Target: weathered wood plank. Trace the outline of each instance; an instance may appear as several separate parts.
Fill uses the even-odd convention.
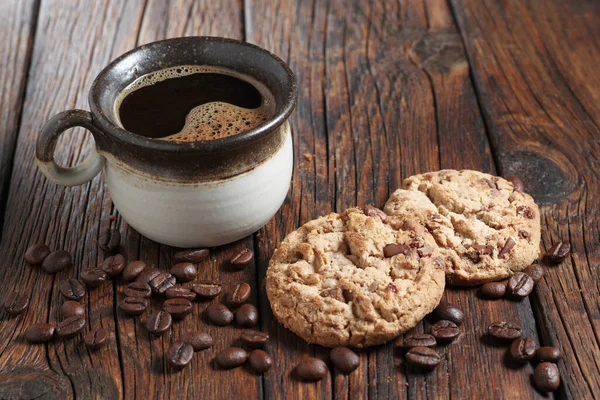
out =
[[[559,365],[563,380],[562,395],[571,398],[594,398],[600,391],[600,305],[598,301],[600,294],[600,252],[598,234],[599,155],[600,117],[600,82],[594,68],[600,58],[600,50],[594,45],[600,38],[600,5],[596,2],[535,1],[510,4],[464,0],[452,0],[453,9],[458,21],[472,67],[476,87],[500,167],[504,173],[520,175],[529,191],[543,204],[543,247],[547,248],[558,240],[570,240],[573,251],[569,260],[557,267],[548,267],[548,274],[537,288],[532,300],[543,343],[560,347],[566,357]]]

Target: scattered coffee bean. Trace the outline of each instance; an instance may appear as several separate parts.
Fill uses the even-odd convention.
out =
[[[225,305],[216,303],[218,304],[211,304],[207,307],[205,312],[208,320],[215,325],[220,326],[224,326],[229,325],[233,321],[234,315]]]
[[[173,343],[169,348],[166,357],[168,363],[172,368],[180,369],[186,366],[191,361],[194,351],[191,345],[187,344],[182,341],[178,340]]]
[[[147,308],[149,303],[147,299],[138,297],[125,297],[119,304],[119,308],[124,312],[131,315],[139,315],[143,313]]]
[[[536,344],[534,340],[528,337],[526,338],[519,338],[514,340],[510,348],[510,354],[512,359],[517,362],[522,363],[526,362],[532,359],[536,351]]]
[[[130,297],[149,298],[151,297],[152,291],[151,287],[147,283],[141,282],[133,282],[128,284],[124,292],[125,297]]]
[[[499,250],[498,257],[500,259],[504,259],[507,254],[509,254],[512,249],[516,244],[516,243],[513,239],[509,237],[500,251]]]
[[[516,298],[521,299],[528,296],[532,291],[535,285],[535,283],[532,277],[522,272],[518,272],[513,275],[509,278],[507,285],[507,291],[511,296]]]
[[[434,313],[439,319],[446,320],[453,322],[457,325],[461,325],[464,319],[464,313],[459,308],[444,301],[443,301],[435,308]]]
[[[174,261],[177,263],[184,262],[188,262],[196,264],[209,256],[209,249],[195,249],[193,250],[186,250],[175,253],[174,257]]]
[[[136,278],[137,283],[138,282],[143,282],[148,284],[151,281],[161,273],[161,271],[155,268],[145,268],[141,273],[140,272]]]
[[[522,332],[520,327],[516,325],[504,321],[492,323],[488,328],[488,335],[495,339],[499,341],[506,342],[511,342],[518,338],[522,337]]]
[[[61,280],[59,283],[59,291],[63,297],[69,300],[80,300],[85,294],[85,288],[83,284],[79,280],[75,279],[69,279],[65,280]]]
[[[241,365],[246,361],[248,357],[248,353],[244,349],[237,347],[231,347],[218,353],[215,357],[215,361],[217,365],[224,369],[229,369],[237,367]]]
[[[80,275],[81,280],[89,287],[95,288],[99,286],[105,282],[107,278],[107,276],[105,272],[99,268],[87,268],[82,271]]]
[[[184,298],[172,298],[174,299],[169,299],[164,302],[162,306],[163,310],[171,314],[173,318],[178,319],[182,319],[186,316],[192,312],[192,303],[188,300]]]
[[[460,335],[460,331],[458,327],[454,322],[447,320],[440,320],[431,326],[430,333],[435,338],[438,343],[447,343],[451,342],[456,339]]]
[[[271,368],[273,361],[269,354],[262,350],[258,349],[251,352],[248,358],[248,362],[251,369],[257,373],[261,374],[267,371]]]
[[[481,296],[489,299],[497,299],[503,297],[506,293],[506,283],[502,282],[487,282],[480,288],[479,292]]]
[[[124,269],[122,273],[123,280],[127,281],[131,281],[137,278],[142,272],[146,268],[146,264],[143,261],[137,260],[129,263]]]
[[[558,362],[563,356],[561,351],[555,347],[545,346],[546,347],[541,347],[536,350],[535,355],[535,360],[538,362],[543,362],[547,361],[552,362]]]
[[[268,333],[259,331],[246,330],[241,333],[240,339],[241,343],[250,348],[259,348],[265,346],[269,339]]]
[[[75,316],[84,317],[85,315],[85,310],[82,304],[76,301],[67,300],[63,303],[60,309],[62,315],[64,319]]]
[[[414,347],[409,350],[406,354],[406,359],[407,363],[415,367],[423,369],[430,369],[434,368],[441,362],[441,358],[439,354],[435,351],[427,347]]]
[[[165,291],[165,295],[168,299],[179,298],[183,298],[192,301],[196,299],[196,293],[185,287],[176,285],[169,288]]]
[[[389,258],[399,254],[407,255],[411,252],[411,248],[407,245],[401,244],[387,244],[383,249],[384,257]]]
[[[327,374],[328,369],[326,364],[321,360],[317,358],[311,357],[306,357],[296,366],[295,371],[296,375],[301,379],[305,381],[318,381],[324,378]]]
[[[352,372],[359,366],[360,362],[360,358],[355,352],[350,349],[346,347],[334,347],[330,352],[330,359],[335,366],[338,369],[345,374],[348,374]]]
[[[235,307],[239,306],[247,302],[251,294],[251,288],[249,284],[245,283],[242,283],[235,286],[233,290],[227,295],[226,301],[230,306]]]
[[[388,216],[381,210],[380,209],[370,205],[366,205],[363,210],[364,214],[370,217],[379,218],[384,224],[388,222]]]
[[[75,336],[79,334],[83,329],[85,325],[85,319],[79,316],[73,316],[65,319],[57,325],[55,332],[56,336],[61,339],[70,338]]]
[[[534,371],[533,378],[536,388],[542,392],[552,392],[557,390],[560,385],[560,374],[558,368],[555,364],[548,362],[542,362],[535,367]]]
[[[55,326],[51,324],[45,323],[38,323],[28,327],[25,332],[25,338],[31,343],[41,343],[49,341],[53,338],[55,331]]]
[[[207,349],[213,346],[214,342],[212,336],[207,333],[199,332],[188,332],[181,336],[182,341],[189,344],[193,347],[194,351],[199,351]]]
[[[116,254],[116,255],[106,258],[102,264],[101,268],[109,277],[113,277],[121,273],[125,267],[125,260],[124,256],[120,254]]]
[[[72,264],[72,258],[70,253],[64,250],[58,250],[51,253],[43,260],[42,264],[42,268],[46,273],[50,274],[54,274],[63,270],[71,266]]]
[[[170,271],[171,274],[174,275],[177,280],[181,282],[187,282],[191,281],[195,279],[197,274],[197,269],[195,265],[191,263],[187,262],[183,262],[174,265]]]
[[[434,347],[437,343],[435,337],[429,334],[420,334],[412,334],[405,337],[403,341],[403,348],[421,347]]]
[[[149,282],[150,287],[151,287],[153,292],[157,294],[162,294],[170,287],[174,286],[176,282],[175,277],[169,273],[161,272]]]
[[[237,269],[242,269],[246,267],[251,264],[251,263],[254,258],[254,254],[250,249],[246,248],[241,248],[243,249],[238,250],[236,254],[231,258],[230,262],[231,266]]]
[[[507,175],[506,180],[512,183],[514,187],[515,190],[522,192],[524,191],[524,185],[522,181],[519,177],[515,176],[508,176]]]
[[[15,316],[20,314],[26,310],[29,304],[29,299],[27,295],[18,293],[14,291],[12,291],[7,294],[3,303],[3,307],[6,312],[11,316]]]
[[[87,333],[84,339],[86,346],[91,350],[97,350],[103,347],[107,344],[108,332],[103,328],[98,328],[98,329],[91,331]]]
[[[529,266],[523,271],[523,272],[530,276],[534,281],[536,283],[537,283],[543,278],[544,274],[544,269],[538,264],[533,264]]]
[[[34,244],[27,249],[25,253],[24,258],[26,262],[32,265],[38,265],[42,264],[44,260],[51,252],[50,248],[44,244]]]
[[[258,312],[255,306],[251,304],[244,304],[238,308],[235,313],[235,319],[237,324],[242,327],[254,327],[258,322]]]
[[[571,249],[570,243],[568,242],[559,241],[559,242],[555,244],[549,248],[546,254],[546,258],[550,263],[555,264],[560,263],[566,259]]]
[[[172,318],[170,314],[165,311],[160,310],[153,313],[147,318],[146,325],[147,328],[150,333],[156,335],[161,335],[167,331],[171,326],[172,322]]]
[[[211,299],[219,295],[222,291],[222,286],[217,283],[209,281],[201,281],[192,285],[191,289],[196,293],[198,298],[205,300]]]
[[[121,240],[121,236],[120,232],[116,229],[106,229],[101,232],[99,239],[99,246],[103,251],[111,253],[116,251],[118,248]]]

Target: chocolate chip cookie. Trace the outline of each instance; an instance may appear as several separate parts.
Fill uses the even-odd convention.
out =
[[[502,178],[471,170],[443,170],[413,176],[403,181],[403,187],[392,194],[383,210],[389,215],[419,220],[435,238],[445,262],[447,282],[451,284],[468,286],[505,278],[529,266],[539,256],[540,228],[540,215],[538,207],[529,195],[515,188],[512,183]]]
[[[312,220],[286,237],[274,254],[269,265],[266,278],[266,291],[274,314],[281,323],[309,342],[331,347],[340,346],[366,347],[384,343],[413,327],[439,304],[445,285],[443,263],[436,243],[423,226],[417,222],[398,217],[383,218],[366,215],[361,209],[353,208],[340,214],[334,213]]]

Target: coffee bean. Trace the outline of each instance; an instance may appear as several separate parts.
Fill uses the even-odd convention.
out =
[[[79,280],[75,279],[68,279],[66,280],[61,280],[59,283],[59,291],[64,298],[71,300],[80,300],[85,294],[85,288]]]
[[[137,278],[146,268],[146,264],[143,261],[137,260],[129,263],[124,269],[122,273],[123,280],[127,281],[131,281]]]
[[[15,316],[20,314],[26,310],[29,304],[29,299],[27,295],[18,293],[14,291],[10,291],[6,296],[3,303],[3,307],[6,312],[11,316]]]
[[[161,271],[155,268],[146,268],[136,277],[136,281],[139,282],[147,283],[147,284],[161,273]]]
[[[511,342],[520,337],[521,337],[522,333],[521,328],[518,326],[504,321],[491,323],[488,328],[488,335],[495,339],[499,341],[506,342]]]
[[[230,306],[235,307],[239,306],[247,302],[251,294],[251,288],[249,284],[245,283],[242,283],[235,286],[233,290],[227,295],[226,301]]]
[[[526,274],[522,272],[518,272],[513,275],[509,278],[507,285],[507,292],[513,297],[521,299],[528,296],[532,291],[535,285],[533,278]]]
[[[163,310],[167,312],[172,315],[176,319],[182,319],[186,316],[192,312],[192,304],[189,300],[182,298],[172,298],[174,299],[169,299],[164,302],[162,306]]]
[[[124,292],[125,297],[130,297],[149,298],[151,297],[152,291],[151,287],[147,284],[143,282],[133,282],[128,284]]]
[[[218,366],[224,369],[229,369],[237,367],[241,365],[246,361],[248,357],[248,353],[244,349],[237,347],[231,347],[218,353],[215,357],[215,361]]]
[[[241,343],[250,348],[259,348],[265,346],[269,339],[268,333],[259,331],[246,330],[241,333],[240,339]]]
[[[434,313],[439,319],[448,320],[455,323],[457,325],[461,325],[464,319],[464,313],[459,308],[444,301],[441,301],[434,311]]]
[[[26,262],[32,265],[40,265],[44,260],[51,252],[50,248],[44,244],[34,244],[27,249],[25,253],[24,258]]]
[[[165,311],[160,310],[153,313],[147,318],[146,325],[147,328],[150,333],[156,335],[161,335],[167,331],[171,326],[172,322],[172,318],[170,314]]]
[[[49,341],[53,338],[55,331],[55,326],[51,324],[45,323],[38,323],[28,327],[25,332],[25,338],[31,343],[41,343]]]
[[[558,362],[563,356],[561,351],[555,347],[545,346],[546,347],[541,347],[536,350],[535,355],[535,360],[538,362],[542,362],[546,361],[553,362]]]
[[[174,286],[176,282],[176,278],[169,273],[161,272],[149,282],[150,287],[151,287],[153,292],[157,294],[162,294],[170,287]]]
[[[116,229],[106,229],[101,232],[98,243],[100,248],[104,251],[110,253],[115,252],[118,248],[121,240],[121,236],[120,232]]]
[[[251,264],[251,263],[254,258],[254,254],[250,249],[246,248],[242,248],[236,252],[230,261],[231,266],[237,269],[242,269],[246,267]]]
[[[95,288],[99,286],[105,282],[107,278],[107,276],[105,272],[99,268],[89,268],[83,270],[80,275],[81,280],[89,287]]]
[[[60,309],[62,315],[64,319],[75,316],[84,317],[85,315],[85,310],[83,306],[79,302],[68,300],[70,301],[65,301],[62,305]]]
[[[522,363],[526,362],[532,359],[536,351],[536,344],[534,340],[528,337],[526,338],[519,338],[514,340],[510,348],[510,354],[512,359],[517,362]]]
[[[234,315],[225,305],[221,304],[210,304],[206,309],[205,313],[208,321],[215,325],[220,326],[224,326],[228,325],[233,321]]]
[[[205,259],[209,256],[209,249],[195,249],[193,250],[186,250],[175,253],[174,258],[175,263],[183,262],[188,262],[196,264]]]
[[[57,325],[55,332],[57,337],[62,339],[69,338],[73,337],[79,334],[83,329],[85,325],[85,319],[79,316],[73,316],[65,319]]]
[[[207,349],[213,346],[214,342],[212,336],[207,333],[199,332],[188,332],[181,336],[182,341],[189,344],[193,347],[194,351],[199,351]]]
[[[108,332],[103,328],[98,328],[98,329],[91,331],[87,333],[84,339],[86,346],[91,350],[97,350],[103,347],[107,344]]]
[[[327,365],[321,360],[317,358],[311,357],[306,357],[296,366],[295,371],[296,375],[301,379],[305,381],[318,381],[324,378],[327,374]]]
[[[179,298],[183,298],[192,301],[196,299],[196,293],[185,287],[176,285],[169,288],[165,291],[165,295],[168,299]]]
[[[560,385],[560,374],[558,368],[555,364],[548,362],[542,362],[535,367],[534,371],[533,378],[536,388],[542,392],[552,392],[557,390]]]
[[[503,297],[506,293],[506,283],[500,282],[488,282],[483,285],[478,292],[482,295],[480,296],[491,299],[497,299]]]
[[[170,346],[166,355],[166,359],[169,365],[173,368],[180,369],[186,366],[191,361],[194,351],[191,345],[187,344],[182,341],[176,341]]]
[[[552,264],[556,264],[560,263],[566,259],[570,252],[571,248],[570,243],[568,242],[559,241],[559,242],[555,244],[549,248],[546,254],[546,260]]]
[[[51,253],[43,260],[42,264],[42,268],[46,273],[50,274],[54,274],[63,270],[71,266],[72,264],[72,258],[70,253],[64,250],[58,250]]]
[[[408,255],[411,251],[411,249],[409,246],[402,244],[388,244],[383,248],[383,252],[385,257],[388,258],[392,257],[398,254]]]
[[[263,373],[267,371],[272,367],[273,361],[270,355],[264,351],[259,349],[251,352],[248,357],[248,361],[250,368],[254,371],[258,373]]]
[[[346,347],[334,347],[330,352],[330,359],[335,366],[338,369],[345,374],[348,374],[352,372],[359,366],[360,362],[359,356],[354,352],[350,349]]]
[[[437,343],[435,337],[429,334],[413,334],[404,338],[403,343],[403,348],[422,347],[434,347]]]
[[[116,255],[106,258],[102,264],[101,268],[109,277],[113,277],[121,273],[125,267],[125,260],[124,256],[120,254],[116,254]]]
[[[192,285],[191,289],[196,293],[198,298],[205,300],[211,299],[219,295],[222,291],[222,286],[217,283],[209,281],[201,281]]]
[[[536,283],[538,283],[543,277],[545,273],[543,267],[538,264],[533,264],[529,266],[528,266],[523,272],[530,276],[534,281]]]
[[[239,326],[244,327],[251,327],[255,326],[258,322],[258,312],[255,306],[251,304],[244,304],[236,310],[235,315],[236,322]]]
[[[513,184],[515,190],[522,192],[524,191],[524,185],[522,181],[519,177],[515,176],[507,176],[505,179]]]
[[[139,315],[143,313],[147,308],[149,303],[147,299],[138,297],[125,297],[119,304],[119,308],[124,312],[131,315]]]
[[[175,276],[178,281],[183,282],[187,282],[191,281],[195,279],[197,274],[197,269],[195,265],[191,263],[186,262],[182,262],[174,265],[170,271],[171,274]]]
[[[405,357],[408,364],[418,368],[425,369],[430,369],[434,368],[441,362],[441,358],[439,354],[435,351],[427,347],[414,347],[407,352]]]
[[[381,210],[377,208],[370,205],[366,205],[363,210],[364,214],[370,217],[379,218],[384,224],[388,222],[388,216]]]
[[[430,331],[431,335],[435,338],[438,343],[447,343],[451,342],[456,339],[460,335],[460,331],[458,327],[454,322],[447,320],[440,320],[431,326]]]

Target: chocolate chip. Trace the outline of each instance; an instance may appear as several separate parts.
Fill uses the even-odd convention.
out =
[[[146,264],[143,261],[137,260],[129,263],[124,269],[122,273],[123,280],[127,281],[131,281],[137,278],[146,268]]]
[[[191,281],[195,279],[197,274],[197,269],[195,265],[191,263],[187,262],[182,262],[174,265],[170,271],[171,274],[175,276],[178,281],[183,282],[187,282]]]
[[[384,257],[389,258],[394,256],[400,254],[406,255],[410,253],[411,249],[409,246],[402,244],[387,244],[383,249]]]
[[[555,244],[547,250],[546,257],[547,261],[553,264],[557,264],[565,260],[569,254],[571,247],[569,242],[560,241]]]
[[[430,369],[434,368],[441,362],[441,358],[439,354],[435,351],[427,347],[414,347],[407,352],[405,357],[408,364],[414,367],[421,369]]]
[[[248,347],[252,348],[256,348],[263,347],[268,342],[269,338],[268,333],[259,331],[246,330],[241,333],[240,339],[241,343]]]
[[[97,350],[103,347],[107,344],[108,334],[106,330],[102,328],[98,328],[98,329],[88,332],[84,339],[86,346],[91,350]]]
[[[515,176],[508,176],[507,175],[506,180],[512,183],[514,187],[515,190],[522,192],[524,191],[524,185],[522,181],[519,177]]]
[[[3,307],[6,312],[11,316],[15,316],[20,314],[26,310],[29,304],[29,299],[27,295],[12,291],[7,294],[3,303]]]
[[[488,329],[488,335],[493,338],[499,341],[506,342],[511,342],[520,337],[521,337],[522,333],[521,329],[519,326],[503,321],[491,323]]]
[[[346,289],[342,289],[342,293],[344,301],[347,303],[354,300],[354,292],[353,294],[352,290]]]
[[[523,216],[528,219],[534,219],[536,215],[535,214],[535,213],[530,207],[526,206],[521,206],[517,207],[517,213],[521,216]]]
[[[209,249],[192,249],[190,250],[186,250],[175,253],[174,258],[175,263],[183,262],[188,262],[196,264],[205,259],[209,257]]]
[[[458,327],[454,322],[447,320],[440,320],[431,326],[430,331],[431,335],[435,338],[438,343],[447,343],[451,342],[456,339],[460,335],[460,331]]]
[[[120,232],[116,229],[106,229],[101,232],[99,239],[99,246],[103,251],[111,253],[116,251],[118,248],[121,240],[121,236]]]
[[[384,224],[389,222],[388,221],[388,217],[383,211],[378,208],[374,207],[370,205],[366,205],[364,208],[364,214],[370,217],[377,218],[379,218]]]
[[[500,250],[498,254],[498,258],[503,259],[505,258],[505,255],[507,255],[515,245],[516,243],[512,238],[508,238],[505,243],[501,250]]]
[[[59,283],[59,291],[64,298],[71,300],[80,300],[85,294],[85,288],[79,280],[75,279],[68,279],[66,280],[61,280]]]
[[[105,259],[101,266],[101,268],[109,277],[113,277],[118,275],[122,272],[125,267],[125,260],[124,256],[120,254],[116,254]]]
[[[151,287],[147,284],[143,282],[132,282],[125,288],[124,295],[127,297],[151,298],[152,291]]]
[[[163,334],[170,329],[172,322],[172,316],[166,311],[160,310],[151,314],[146,321],[146,325],[147,329],[151,334],[159,336]]]
[[[51,324],[47,323],[38,323],[28,327],[25,332],[25,338],[31,343],[41,343],[50,341],[53,337],[55,332],[55,326]]]
[[[500,282],[488,282],[483,285],[478,292],[482,295],[480,296],[491,299],[497,299],[503,297],[506,293],[506,283]]]
[[[46,273],[50,274],[54,274],[72,266],[72,259],[71,255],[68,251],[64,250],[58,250],[51,253],[43,260],[42,264],[42,268]]]
[[[55,333],[57,337],[62,339],[69,338],[73,337],[79,334],[83,329],[85,325],[85,319],[79,316],[72,316],[60,322],[56,328]]]
[[[196,297],[196,293],[185,287],[176,285],[169,288],[165,291],[165,296],[169,299],[178,298],[182,298],[186,299],[190,301],[194,301]]]
[[[534,371],[533,378],[536,388],[542,392],[552,392],[557,390],[560,385],[560,374],[558,369],[556,365],[552,363],[548,362],[542,362],[535,367]]]
[[[26,262],[32,265],[38,265],[42,264],[44,260],[51,252],[50,248],[44,244],[34,244],[27,249],[25,253],[24,258]]]
[[[524,239],[528,239],[530,236],[529,232],[528,232],[524,230],[519,230],[518,234],[520,238]]]
[[[369,290],[367,291],[373,292],[377,291],[379,287],[379,283],[378,281],[374,281],[370,283],[367,289]]]
[[[515,361],[519,363],[524,363],[532,359],[536,351],[536,344],[534,340],[530,338],[519,338],[514,340],[510,348],[510,352],[511,358]]]
[[[509,278],[507,285],[507,292],[512,296],[516,298],[521,299],[528,296],[532,291],[535,285],[534,279],[530,276],[522,272],[518,272],[513,275]]]
[[[201,282],[194,283],[191,288],[197,295],[198,298],[205,300],[211,299],[219,295],[222,291],[222,286],[216,282],[208,281],[199,281]]]
[[[330,359],[337,369],[338,368],[343,374],[348,374],[354,371],[358,367],[360,363],[360,359],[358,355],[350,349],[346,347],[334,347],[330,352]]]
[[[337,300],[341,302],[346,302],[346,300],[343,294],[343,290],[339,287],[335,287],[335,288],[326,289],[320,292],[320,296],[323,297],[329,297]]]
[[[323,379],[327,374],[327,365],[321,360],[317,358],[311,357],[306,357],[296,366],[295,371],[296,375],[302,380],[307,381],[317,381]]]
[[[180,340],[173,343],[169,348],[166,355],[166,359],[168,364],[172,367],[176,369],[180,369],[185,367],[191,360],[193,356],[194,351],[191,345],[187,344]]]
[[[464,319],[464,313],[457,307],[445,301],[441,301],[438,306],[434,310],[433,314],[439,318],[439,319],[448,320],[453,322],[457,325],[461,325]]]
[[[199,332],[188,332],[181,336],[182,341],[189,344],[193,347],[194,351],[199,351],[207,349],[213,346],[214,342],[212,336],[207,333]]]
[[[99,268],[87,268],[82,271],[80,275],[81,280],[89,287],[95,288],[99,286],[106,281],[107,275],[104,271]]]
[[[403,348],[422,347],[434,347],[437,343],[435,337],[429,334],[422,334],[416,333],[418,334],[411,334],[404,337],[403,342]]]
[[[226,301],[230,306],[235,307],[239,306],[244,303],[247,302],[251,294],[251,288],[249,284],[245,283],[241,283],[236,285],[232,291],[227,295]]]
[[[233,321],[234,315],[225,305],[221,304],[211,304],[205,309],[206,316],[209,321],[215,325],[220,326],[224,326],[229,325]]]
[[[251,263],[254,258],[254,254],[250,249],[246,248],[241,248],[243,249],[238,250],[235,255],[231,258],[230,262],[231,266],[237,269],[241,269],[246,267],[251,264]]]
[[[259,349],[251,352],[248,358],[248,364],[252,370],[258,373],[263,373],[267,371],[271,368],[273,361],[270,355],[264,351]]]

